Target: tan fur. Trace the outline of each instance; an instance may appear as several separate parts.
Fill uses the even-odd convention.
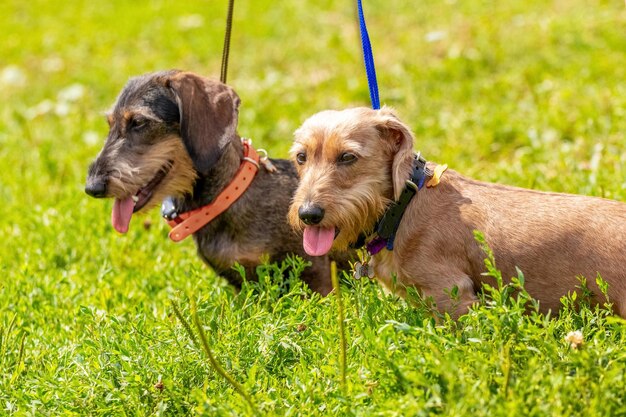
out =
[[[515,267],[519,267],[525,275],[525,287],[532,296],[539,300],[542,311],[560,309],[560,297],[576,290],[578,276],[585,276],[597,302],[603,301],[595,280],[598,273],[609,285],[608,295],[617,313],[626,318],[626,204],[604,199],[573,195],[541,192],[475,181],[448,169],[437,187],[421,189],[408,206],[398,230],[393,251],[384,250],[373,257],[372,263],[379,279],[391,289],[393,275],[397,276],[397,290],[404,296],[406,286],[415,286],[424,296],[432,297],[439,309],[449,311],[455,316],[462,314],[477,300],[476,292],[484,282],[495,283],[483,275],[485,255],[473,237],[473,230],[481,230],[495,254],[497,265],[505,278],[517,275]],[[340,233],[332,248],[341,249],[355,241],[360,232],[370,232],[392,197],[397,197],[411,171],[413,138],[408,128],[387,109],[376,111],[364,108],[321,112],[309,118],[297,132],[291,155],[304,151],[307,155],[306,163],[298,168],[301,181],[289,213],[290,223],[296,228],[302,227],[297,210],[304,202],[318,204],[326,210],[320,226],[340,228]],[[337,166],[337,157],[347,149],[358,149],[359,159],[350,166]],[[456,286],[460,297],[457,303],[452,302],[446,291]]]

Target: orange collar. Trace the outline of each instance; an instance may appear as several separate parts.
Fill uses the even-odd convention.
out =
[[[248,140],[242,138],[242,142],[244,150],[243,158],[240,166],[232,181],[228,185],[212,202],[204,206],[194,210],[180,214],[179,216],[166,222],[173,228],[169,234],[170,239],[175,242],[179,242],[200,229],[228,209],[247,189],[251,183],[259,169],[259,155]]]

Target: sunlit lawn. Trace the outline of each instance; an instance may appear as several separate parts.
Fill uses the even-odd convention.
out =
[[[481,306],[457,322],[444,320],[436,324],[426,310],[385,294],[377,284],[343,279],[348,355],[347,386],[341,387],[336,298],[319,298],[293,280],[290,292],[281,298],[275,265],[259,269],[262,283],[246,284],[238,294],[198,260],[192,240],[173,245],[157,212],[133,221],[129,235],[118,236],[109,224],[111,203],[90,199],[82,192],[86,169],[102,145],[107,129],[103,114],[130,75],[178,67],[218,78],[226,1],[56,2],[7,0],[0,15],[0,87],[4,98],[0,107],[0,200],[2,204],[0,267],[0,415],[248,415],[254,412],[224,379],[215,374],[203,352],[192,343],[172,311],[170,300],[175,300],[190,320],[190,297],[194,299],[216,357],[252,398],[260,414],[275,415],[626,416],[626,359],[624,322],[588,308],[546,317],[523,313],[514,299],[499,299],[507,290],[497,291]],[[364,0],[376,60],[382,101],[393,108],[415,131],[422,154],[475,178],[537,189],[586,194],[626,201],[626,11],[622,1],[400,1]],[[295,128],[315,110],[369,104],[353,2],[307,1],[290,2],[236,1],[229,82],[242,98],[239,132],[279,157],[286,157]],[[574,350],[564,339],[568,331],[582,330],[585,344]]]

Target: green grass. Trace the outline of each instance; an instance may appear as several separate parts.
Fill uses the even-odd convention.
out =
[[[166,239],[167,229],[154,211],[149,229],[136,219],[128,236],[117,236],[109,224],[111,203],[88,199],[82,190],[88,163],[96,156],[107,130],[103,114],[130,75],[176,67],[218,77],[226,1],[75,2],[65,3],[7,0],[1,16],[0,86],[4,97],[0,112],[0,199],[2,206],[0,265],[0,415],[251,415],[253,409],[211,366],[203,350],[191,341],[170,305],[174,300],[190,323],[193,299],[213,353],[228,374],[238,381],[262,415],[626,416],[626,328],[623,321],[584,306],[584,291],[563,301],[567,305],[558,317],[525,314],[506,286],[487,291],[485,302],[458,321],[433,322],[427,308],[386,295],[376,283],[342,279],[348,379],[342,387],[337,299],[312,295],[295,281],[283,297],[276,265],[260,268],[261,283],[248,283],[238,294],[200,263],[191,240],[175,245]],[[533,188],[601,196],[626,201],[626,68],[624,64],[626,11],[622,2],[570,0],[448,1],[364,1],[377,64],[382,101],[396,108],[417,134],[417,147],[428,157],[480,179]],[[314,111],[369,103],[352,2],[308,1],[292,2],[236,1],[229,81],[243,98],[239,131],[276,157],[286,157],[294,129]],[[580,349],[570,348],[564,336],[581,329],[585,342]],[[582,311],[574,312],[570,305],[583,300]]]

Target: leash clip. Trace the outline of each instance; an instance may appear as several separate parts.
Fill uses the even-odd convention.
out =
[[[176,200],[171,196],[165,198],[162,203],[161,208],[161,215],[165,220],[170,221],[175,219],[179,216],[178,214],[178,210],[176,206]]]
[[[277,169],[273,163],[271,161],[268,156],[267,150],[259,148],[261,149],[257,149],[257,152],[263,155],[260,159],[259,161],[267,171],[271,173],[276,173]]]

